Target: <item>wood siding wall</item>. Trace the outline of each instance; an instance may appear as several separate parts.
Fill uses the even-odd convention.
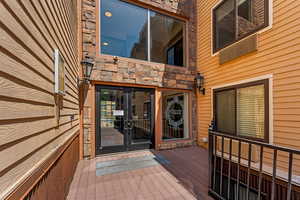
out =
[[[198,19],[197,32],[197,63],[198,69],[205,77],[205,85],[207,92],[205,96],[198,94],[198,140],[200,145],[205,145],[202,139],[208,136],[208,127],[212,119],[212,88],[218,86],[266,75],[273,75],[273,85],[272,89],[273,95],[273,140],[274,144],[293,148],[300,149],[300,50],[300,0],[273,0],[273,27],[266,31],[258,34],[258,51],[240,57],[222,65],[219,64],[219,54],[212,56],[212,8],[220,2],[219,0],[211,0],[209,1],[198,1],[197,8]],[[286,168],[288,159],[287,154],[279,153],[278,162],[278,166],[282,168]],[[299,157],[296,156],[296,164],[294,168],[295,175],[300,175],[300,164]],[[272,164],[272,153],[267,151],[265,163]]]
[[[78,43],[77,0],[28,0],[24,1],[18,0],[0,0],[0,7],[0,200],[19,186],[42,163],[79,131],[78,101],[78,89],[76,83],[79,68]],[[65,79],[66,83],[66,94],[63,98],[59,126],[57,126],[55,116],[53,51],[57,48],[59,49],[65,61],[66,73]]]
[[[24,199],[29,200],[43,200],[50,199],[61,200],[66,199],[69,192],[69,188],[79,160],[79,138],[77,135],[75,138],[59,158],[51,167],[43,177],[38,182],[31,190]]]

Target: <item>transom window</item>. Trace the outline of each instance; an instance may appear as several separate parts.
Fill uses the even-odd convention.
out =
[[[132,58],[167,64],[171,65],[182,66],[184,65],[184,46],[185,22],[153,11],[118,0],[101,0],[101,53],[106,54],[123,57]]]
[[[269,22],[268,0],[224,0],[221,4],[216,7],[213,11],[214,48],[214,53],[221,49],[227,46],[268,26]]]
[[[218,132],[226,133],[234,135],[263,141],[268,142],[269,137],[268,132],[268,121],[269,117],[268,112],[268,104],[269,100],[268,93],[268,80],[263,80],[255,82],[214,90],[214,116],[216,123],[216,128]]]

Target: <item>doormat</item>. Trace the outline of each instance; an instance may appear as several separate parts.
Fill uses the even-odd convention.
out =
[[[162,155],[146,155],[148,156],[143,156],[128,158],[116,160],[100,162],[96,163],[96,175],[99,176],[127,171],[150,167],[162,164],[162,165],[166,165],[170,164],[170,161],[166,160]]]

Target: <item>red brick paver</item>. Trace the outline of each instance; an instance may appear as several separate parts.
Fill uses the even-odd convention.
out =
[[[208,186],[208,173],[207,150],[196,147],[178,149],[162,151],[140,151],[108,155],[98,157],[92,160],[84,160],[79,162],[67,199],[70,200],[128,200],[175,200],[179,199],[188,200],[197,200],[195,199],[212,200],[207,194]],[[96,176],[96,163],[104,161],[115,160],[133,157],[155,154],[163,155],[163,157],[172,163],[165,165],[160,165],[112,174],[100,176]]]

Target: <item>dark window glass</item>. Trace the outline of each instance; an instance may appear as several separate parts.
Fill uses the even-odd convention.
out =
[[[227,91],[219,92],[215,94],[216,102],[216,114],[217,130],[224,133],[235,133],[235,106],[236,108],[235,101],[235,90],[229,90]]]
[[[216,24],[215,28],[215,32],[216,48],[218,49],[222,48],[228,44],[232,43],[235,39],[235,15],[234,4],[234,0],[228,0],[218,8],[215,11],[215,20]]]
[[[262,26],[264,25],[265,21],[265,2],[262,0],[239,0],[238,3],[238,37],[242,37]]]
[[[147,60],[148,55],[147,46],[148,42],[147,38],[148,28],[148,10],[140,7],[136,6],[117,0],[101,0],[101,51],[103,54],[107,54],[124,57],[134,58],[138,59]]]
[[[251,22],[251,1],[249,0],[239,0],[238,3],[239,4],[238,7],[238,16],[250,22]]]
[[[225,0],[218,6],[213,10],[214,16],[214,52],[215,52],[255,32],[263,28],[268,26],[267,0],[237,0],[235,4],[235,0]]]
[[[156,62],[179,66],[183,66],[183,35],[185,25],[182,21],[163,15],[159,14],[155,12],[151,12],[150,23],[150,28],[151,48],[150,52],[151,56],[151,61]]]
[[[182,66],[183,66],[183,39],[181,39],[178,41],[172,46],[168,49],[167,54],[167,64],[171,65]]]

